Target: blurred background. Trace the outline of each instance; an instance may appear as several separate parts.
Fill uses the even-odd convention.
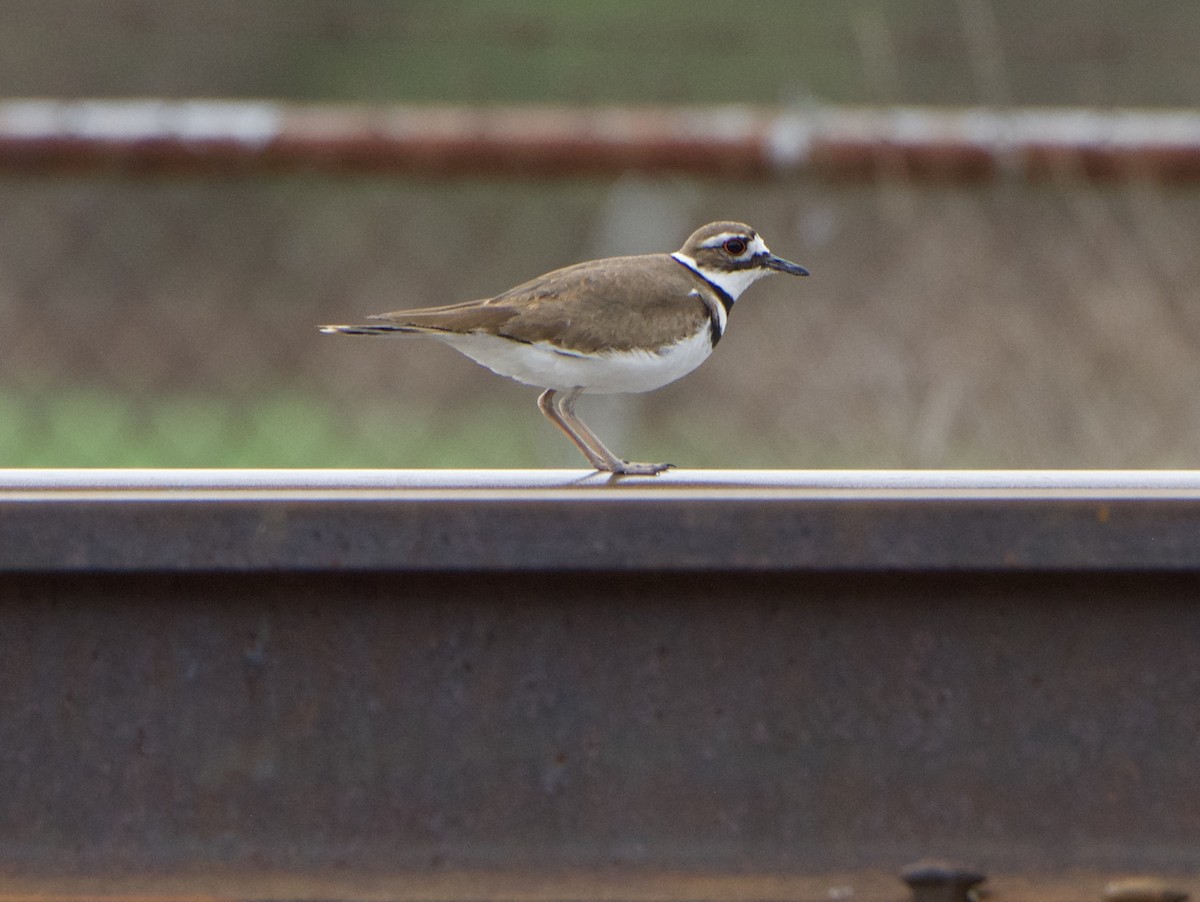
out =
[[[154,174],[0,171],[0,466],[583,466],[582,458],[535,410],[536,390],[497,377],[435,342],[324,337],[314,327],[375,312],[489,296],[553,267],[602,255],[674,250],[694,227],[720,217],[752,222],[776,252],[810,267],[812,278],[763,281],[741,299],[717,354],[693,375],[653,395],[584,399],[579,410],[613,448],[626,456],[698,467],[1192,467],[1200,463],[1200,185],[1139,180],[831,181],[808,176],[741,181],[641,176],[526,178],[300,174]],[[532,0],[0,0],[0,98],[266,98],[306,102],[473,104],[892,104],[1192,108],[1200,96],[1200,4],[1192,0],[782,0],[748,3]]]

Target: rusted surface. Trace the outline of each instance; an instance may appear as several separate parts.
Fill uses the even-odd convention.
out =
[[[1109,883],[1104,890],[1104,902],[1185,902],[1190,896],[1189,891],[1182,886],[1161,878],[1141,876],[1141,877],[1119,879]]]
[[[258,571],[600,571],[803,572],[980,571],[984,572],[1095,571],[1200,572],[1200,475],[1190,472],[962,472],[678,471],[657,477],[614,480],[581,471],[0,471],[0,572]]]
[[[190,872],[376,874],[484,869],[816,874],[873,870],[896,874],[903,864],[928,856],[966,862],[991,874],[1099,873],[1109,874],[1189,873],[1200,838],[1200,772],[1196,768],[1199,614],[1195,578],[1143,575],[685,574],[621,573],[22,575],[0,576],[0,768],[5,817],[0,823],[0,873],[28,878]]]
[[[0,896],[232,899],[560,900],[846,900],[907,902],[902,866],[930,858],[955,864],[904,872],[966,892],[977,875],[991,901],[1100,902],[1106,888],[1155,887],[1160,900],[1196,893],[1199,832],[1200,567],[1196,565],[1200,486],[1194,473],[884,473],[672,475],[648,488],[545,473],[7,471],[0,486]]]
[[[908,902],[910,896],[893,873],[865,870],[804,875],[770,873],[734,874],[657,871],[629,867],[588,870],[523,871],[515,870],[444,870],[368,876],[322,872],[230,876],[212,872],[107,880],[60,878],[35,882],[0,878],[0,902],[226,902],[272,900],[391,902],[720,902],[828,902],[833,899],[860,902]],[[1101,902],[1106,873],[1077,872],[1066,875],[999,874],[990,880],[986,898],[998,902]],[[1193,878],[1171,884],[1193,892],[1200,890],[1200,880]],[[197,884],[209,888],[209,895],[195,895]]]
[[[807,173],[833,178],[985,179],[1002,175],[1034,178],[1061,175],[1094,179],[1147,178],[1186,180],[1200,179],[1200,115],[1193,111],[870,108],[805,107],[796,109],[741,106],[713,108],[597,108],[290,105],[264,102],[15,100],[0,103],[0,169],[66,171],[80,170],[228,172],[309,171],[554,176],[607,175],[629,171],[757,178]]]

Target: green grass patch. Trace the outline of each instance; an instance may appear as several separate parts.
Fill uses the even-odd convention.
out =
[[[111,392],[72,388],[35,397],[0,393],[0,467],[524,467],[539,464],[537,447],[549,427],[529,409],[527,417],[513,417],[505,410],[487,407],[455,409],[452,415],[404,405],[365,402],[349,412],[338,410],[323,400],[285,391],[233,402],[208,396],[127,397]]]

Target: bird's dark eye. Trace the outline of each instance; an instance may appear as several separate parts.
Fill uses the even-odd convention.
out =
[[[745,240],[741,238],[730,238],[723,243],[723,248],[729,255],[737,257],[742,255],[747,250],[747,244]]]

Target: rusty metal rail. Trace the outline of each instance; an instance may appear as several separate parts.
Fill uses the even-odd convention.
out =
[[[833,178],[889,177],[964,180],[1012,176],[1035,178],[1057,175],[1098,179],[1138,177],[1177,180],[1200,179],[1200,114],[1186,110],[851,108],[834,107],[602,108],[297,105],[276,102],[135,100],[70,101],[31,99],[0,101],[0,171],[171,171],[222,172],[303,171],[554,176],[596,175],[630,171],[740,177],[810,174]]]
[[[1174,902],[1200,887],[1200,719],[1200,474],[1192,472],[676,472],[614,484],[578,471],[0,471],[0,898],[111,896],[247,899],[391,899],[409,902],[773,900],[903,902],[902,866],[933,856],[958,864],[905,870],[917,902],[972,902],[975,882],[996,902]]]
[[[0,470],[0,569],[13,571],[272,570],[544,571],[669,569],[674,571],[1121,570],[1200,571],[1200,474],[1192,472],[676,471],[654,478],[614,480],[583,471]]]

